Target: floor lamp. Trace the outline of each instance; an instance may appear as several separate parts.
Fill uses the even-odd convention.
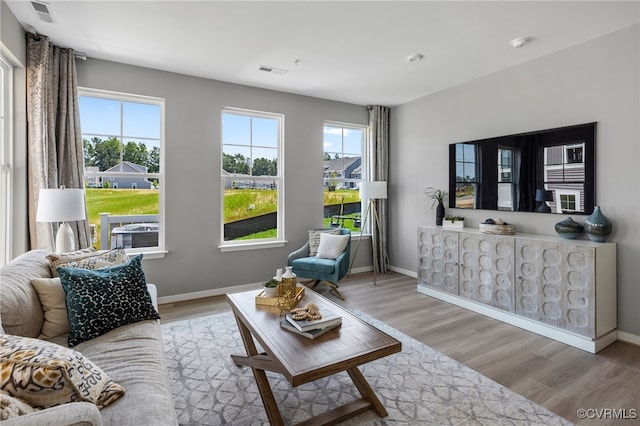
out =
[[[366,228],[367,220],[371,215],[375,225],[380,229],[380,222],[376,207],[375,199],[387,199],[387,181],[369,181],[360,183],[360,196],[361,200],[366,200],[367,207],[366,208],[364,218],[361,224],[360,238],[356,246],[349,270],[350,272],[356,257],[359,246],[362,239],[363,233]],[[376,248],[377,237],[376,232],[372,232],[373,271],[373,275],[374,285],[376,285],[376,269],[378,262],[378,252]],[[386,251],[382,254],[384,263],[388,263],[388,256]],[[376,231],[374,226],[371,231]]]
[[[85,201],[83,189],[67,189],[63,186],[59,189],[41,189],[39,193],[38,205],[36,217],[36,221],[41,222],[61,222],[55,240],[55,250],[57,253],[68,252],[75,250],[75,240],[73,232],[67,221],[85,220]]]

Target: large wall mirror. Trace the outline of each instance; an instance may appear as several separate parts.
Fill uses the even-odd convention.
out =
[[[591,215],[595,204],[595,154],[596,122],[578,125],[451,144],[449,148],[449,207],[454,208],[536,212]]]

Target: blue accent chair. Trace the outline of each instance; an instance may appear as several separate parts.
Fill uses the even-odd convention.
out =
[[[350,251],[351,239],[349,238],[346,248],[340,256],[336,259],[324,259],[313,257],[309,257],[310,249],[308,241],[304,246],[288,255],[287,266],[293,266],[293,271],[298,277],[315,280],[310,286],[313,290],[321,282],[327,285],[340,299],[345,300],[343,296],[338,290],[338,282],[349,272]],[[349,229],[341,228],[341,235],[349,235],[351,234]]]

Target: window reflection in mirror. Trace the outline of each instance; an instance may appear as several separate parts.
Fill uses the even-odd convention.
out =
[[[449,206],[457,208],[511,211],[541,211],[564,214],[591,214],[595,203],[595,146],[596,122],[579,125],[459,143],[450,145],[450,193]],[[552,195],[548,201],[536,200],[536,194],[538,190],[550,191]]]

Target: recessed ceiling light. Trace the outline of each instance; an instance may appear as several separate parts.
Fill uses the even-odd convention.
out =
[[[529,42],[529,38],[524,37],[520,37],[511,41],[511,43],[512,47],[516,48],[520,48],[524,46],[525,44]]]
[[[425,57],[421,54],[412,54],[406,58],[407,61],[411,63],[419,62]]]

